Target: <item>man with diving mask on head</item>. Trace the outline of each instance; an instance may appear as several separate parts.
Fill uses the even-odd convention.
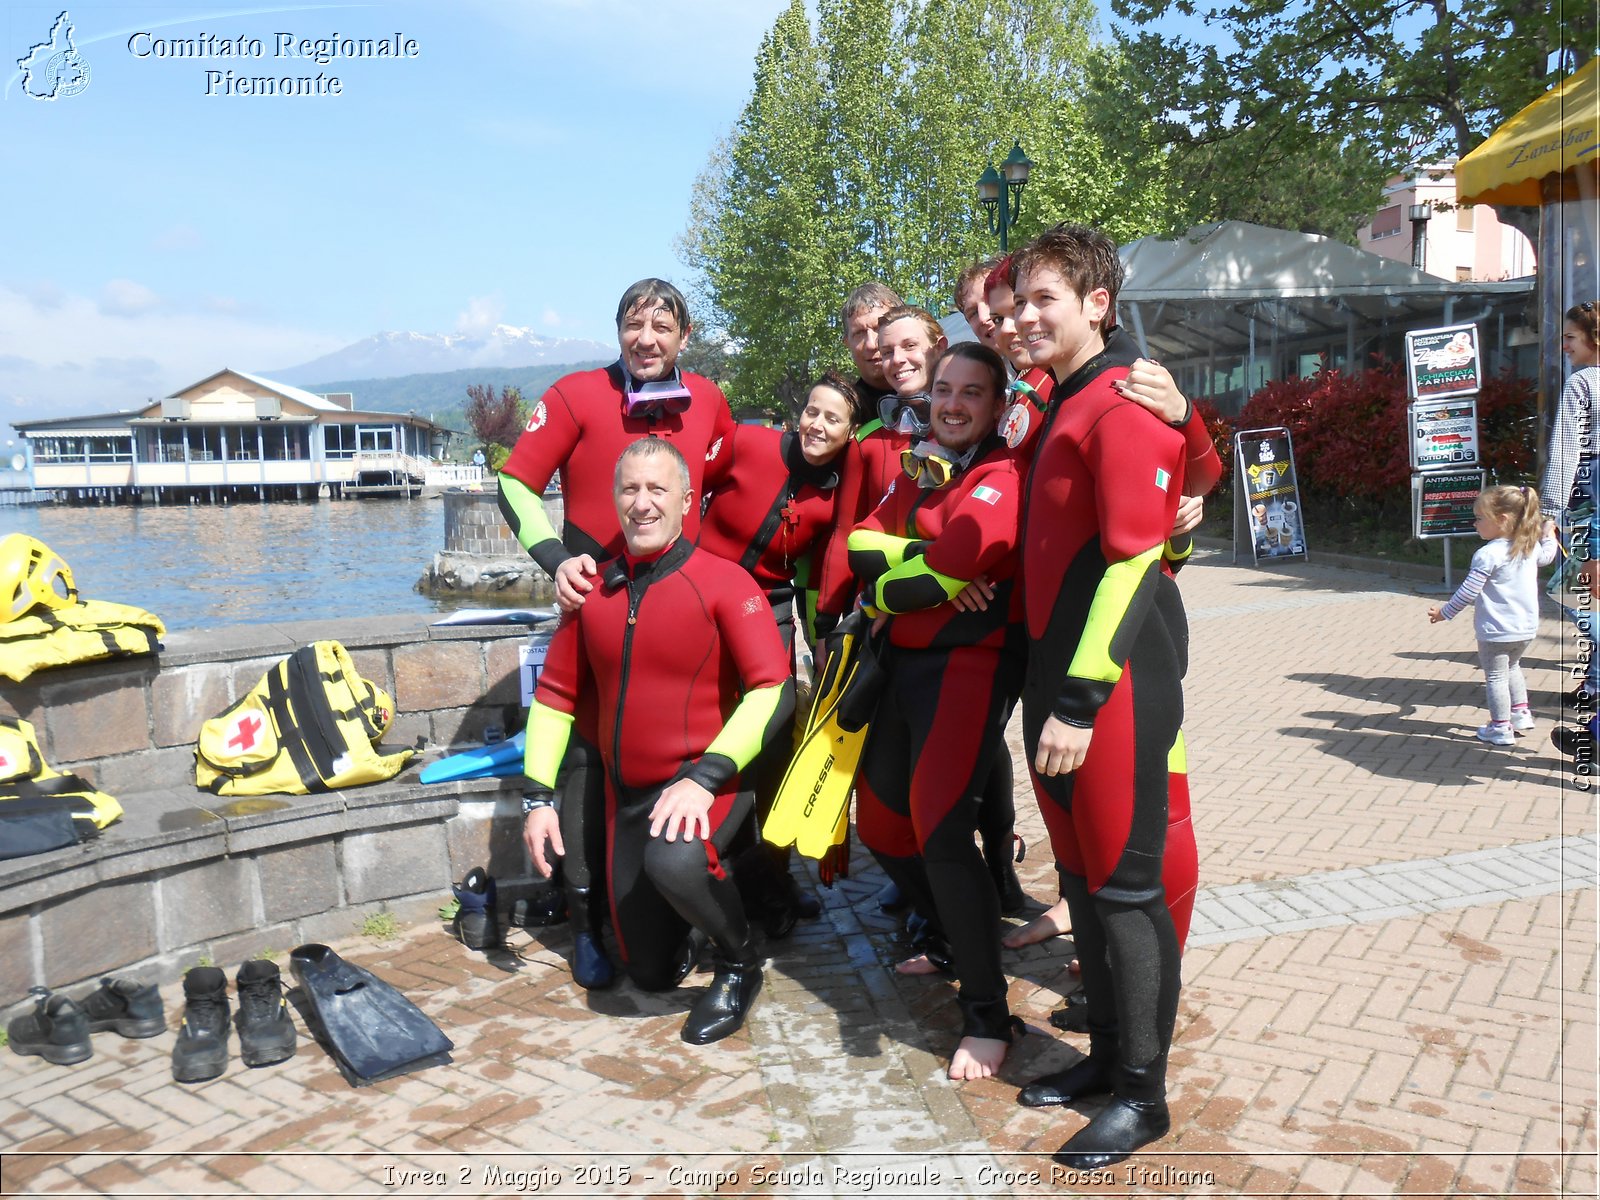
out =
[[[678,358],[692,331],[687,304],[679,290],[667,281],[648,277],[627,288],[615,311],[620,358],[606,368],[569,374],[552,385],[534,406],[522,435],[499,476],[500,510],[520,543],[555,581],[558,604],[568,613],[580,607],[599,582],[598,564],[621,554],[625,543],[613,499],[613,473],[622,450],[641,437],[656,437],[673,443],[689,466],[688,488],[697,496],[721,480],[725,467],[720,451],[731,442],[734,423],[725,397],[711,380],[678,370]],[[605,897],[597,868],[603,851],[604,819],[592,697],[580,697],[570,749],[562,770],[561,834],[566,848],[563,870],[574,935],[574,980],[587,989],[610,986],[615,971],[600,939]],[[565,526],[558,536],[544,511],[541,494],[559,471],[562,483]],[[699,536],[698,507],[685,516],[683,534],[691,542]]]

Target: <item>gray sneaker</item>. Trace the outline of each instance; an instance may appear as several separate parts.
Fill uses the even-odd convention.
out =
[[[47,988],[35,987],[29,990],[36,1002],[34,1011],[11,1020],[7,1029],[9,1045],[13,1052],[25,1056],[38,1056],[55,1065],[70,1065],[86,1061],[92,1054],[88,1023],[82,1008],[68,996],[52,994]]]
[[[135,979],[103,977],[99,987],[81,1002],[91,1032],[114,1031],[124,1038],[141,1039],[157,1036],[166,1030],[163,1001],[155,985],[142,984]]]

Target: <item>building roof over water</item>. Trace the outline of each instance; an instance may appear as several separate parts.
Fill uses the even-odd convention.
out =
[[[170,394],[170,398],[178,398],[224,375],[231,374],[318,411],[343,412],[350,410],[323,397],[296,387],[275,381],[234,368],[225,367],[209,376]]]

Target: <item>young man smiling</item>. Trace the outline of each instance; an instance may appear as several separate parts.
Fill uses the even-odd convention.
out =
[[[1180,598],[1160,560],[1184,486],[1184,435],[1123,396],[1114,383],[1128,373],[1105,350],[1122,273],[1114,243],[1096,229],[1064,225],[1051,229],[1018,254],[1015,266],[1015,324],[1033,364],[1048,367],[1056,383],[1037,440],[1024,494],[1021,547],[1028,660],[1023,695],[1025,748],[1061,877],[1082,969],[1090,1042],[1089,1057],[1022,1090],[1023,1104],[1063,1104],[1109,1092],[1112,1101],[1062,1147],[1057,1160],[1077,1170],[1112,1165],[1169,1130],[1164,1077],[1178,1003],[1180,948],[1163,889],[1170,769],[1181,770],[1182,675],[1188,637]]]

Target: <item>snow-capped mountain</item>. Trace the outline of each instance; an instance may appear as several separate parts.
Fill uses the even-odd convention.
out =
[[[514,367],[585,362],[616,357],[617,347],[583,339],[542,337],[529,328],[497,324],[487,335],[382,332],[301,365],[262,372],[274,380],[297,385],[324,381],[398,377],[422,373],[436,373],[476,367]]]

